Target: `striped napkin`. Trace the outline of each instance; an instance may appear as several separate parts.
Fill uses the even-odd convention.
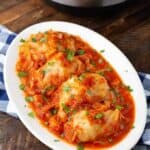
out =
[[[3,59],[2,55],[5,55],[8,48],[8,47],[14,38],[15,38],[16,35],[17,34],[12,32],[5,27],[1,25],[0,26],[0,111],[5,112],[13,116],[16,116],[17,118],[17,114],[15,113],[15,109],[13,105],[8,99],[8,97],[5,88],[3,77],[3,65],[2,63]],[[139,72],[139,76],[144,87],[146,98],[147,96],[148,110],[147,119],[147,123],[143,134],[137,145],[132,149],[135,150],[150,150],[150,74],[147,74]]]

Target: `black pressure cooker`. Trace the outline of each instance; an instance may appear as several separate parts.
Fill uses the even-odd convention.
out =
[[[51,0],[52,2],[67,6],[76,7],[106,7],[120,4],[127,1],[128,0]]]

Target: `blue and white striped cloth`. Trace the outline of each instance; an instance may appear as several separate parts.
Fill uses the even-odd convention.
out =
[[[150,75],[148,74],[143,73],[139,73],[139,76],[144,87],[146,96],[147,97],[148,109],[147,122],[145,130],[140,140],[137,145],[132,149],[135,150],[150,150]],[[12,103],[11,105],[8,99],[7,92],[6,94],[5,87],[3,77],[3,66],[0,62],[0,111],[4,112],[9,113],[9,114],[14,116],[15,112],[15,108],[14,110]],[[8,47],[14,38],[15,38],[16,34],[12,32],[5,27],[0,25],[0,56],[1,54],[5,55],[8,48]],[[1,57],[0,57],[1,60],[3,58]]]

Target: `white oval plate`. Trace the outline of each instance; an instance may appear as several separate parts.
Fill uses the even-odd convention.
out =
[[[109,41],[99,34],[89,29],[82,26],[71,23],[55,21],[45,22],[33,25],[27,28],[17,35],[17,36],[11,44],[7,52],[6,59],[4,67],[4,78],[7,91],[9,98],[13,104],[19,117],[23,123],[32,134],[49,147],[59,150],[65,150],[76,149],[76,147],[68,144],[62,141],[58,142],[53,141],[57,138],[52,134],[45,128],[41,126],[37,119],[30,118],[27,114],[31,109],[24,107],[25,101],[22,92],[18,89],[19,84],[19,80],[16,74],[15,69],[16,62],[18,58],[18,51],[20,43],[21,38],[25,39],[29,37],[33,33],[43,32],[52,29],[58,31],[66,32],[75,35],[79,36],[92,46],[94,49],[99,50],[105,49],[105,52],[102,54],[107,61],[113,66],[125,84],[131,86],[133,90],[132,95],[134,99],[135,107],[135,120],[134,124],[135,128],[131,130],[125,138],[120,142],[112,147],[108,148],[110,150],[127,150],[132,148],[137,142],[141,136],[145,126],[146,120],[146,112],[147,108],[146,105],[146,101],[143,88],[141,84],[140,80],[134,68],[125,55],[114,45]]]

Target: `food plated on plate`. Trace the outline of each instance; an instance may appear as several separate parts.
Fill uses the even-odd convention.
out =
[[[28,39],[21,39],[21,44],[19,48],[19,55],[16,67],[17,74],[20,79],[20,88],[23,92],[26,100],[35,115],[48,130],[63,140],[72,144],[79,145],[90,148],[100,148],[112,146],[124,138],[133,127],[135,108],[133,99],[130,93],[132,90],[130,86],[124,84],[119,76],[113,68],[101,55],[105,50],[99,50],[99,53],[93,49],[90,45],[77,36],[57,31],[49,30],[45,32],[40,32],[36,34],[32,34]]]
[[[17,35],[11,44],[7,52],[4,67],[4,76],[5,84],[9,98],[14,106],[18,116],[30,132],[42,142],[49,147],[55,149],[75,150],[76,149],[80,150],[84,149],[89,150],[99,149],[104,150],[127,150],[132,148],[138,141],[143,132],[146,120],[146,102],[143,89],[137,73],[132,65],[123,53],[113,44],[99,34],[82,26],[71,23],[55,21],[51,21],[30,26]]]

